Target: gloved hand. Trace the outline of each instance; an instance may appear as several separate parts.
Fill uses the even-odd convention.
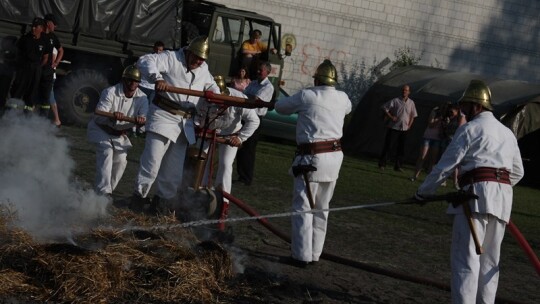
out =
[[[204,97],[208,100],[214,99],[215,97],[215,96],[214,92],[210,91],[204,91]]]

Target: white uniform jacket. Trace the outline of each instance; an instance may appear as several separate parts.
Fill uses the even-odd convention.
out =
[[[162,80],[175,87],[201,91],[207,89],[219,94],[219,89],[208,69],[206,62],[194,70],[187,70],[186,60],[183,49],[175,51],[165,51],[159,54],[151,54],[147,60],[149,77],[151,82]],[[191,144],[196,143],[193,120],[191,119],[185,119],[181,116],[172,114],[162,109],[151,103],[149,109],[146,127],[146,132],[153,132],[162,135],[175,143],[183,128],[186,139]],[[195,109],[200,97],[164,92],[157,93],[173,102],[177,103],[185,109]]]
[[[298,112],[298,117],[296,129],[296,138],[297,144],[302,144],[335,139],[340,139],[342,136],[344,118],[352,109],[352,105],[346,93],[337,90],[333,87],[324,85],[305,89],[292,96],[281,99],[275,105],[275,109],[278,113],[288,115]],[[337,180],[340,168],[343,158],[343,152],[322,153],[313,155],[296,156],[292,166],[299,164],[312,164],[318,170],[310,173],[310,181],[317,182],[327,182]]]
[[[417,117],[417,113],[414,101],[412,99],[408,98],[406,102],[404,101],[402,97],[396,97],[382,105],[382,111],[389,111],[391,115],[397,117],[397,121],[387,120],[387,127],[395,130],[402,131],[408,131],[411,120]]]
[[[124,93],[122,83],[119,83],[114,86],[104,89],[101,94],[100,99],[96,107],[96,110],[112,113],[115,112],[121,112],[130,117],[135,117],[140,116],[145,117],[148,110],[148,103],[147,96],[138,88],[132,98],[127,98]],[[127,149],[132,147],[131,143],[126,135],[119,136],[111,135],[96,124],[106,125],[116,130],[122,131],[131,129],[135,124],[123,121],[116,121],[112,119],[98,115],[94,115],[93,119],[89,123],[87,129],[87,137],[89,142],[94,143],[111,140],[115,149]]]
[[[246,88],[243,93],[249,96],[255,96],[264,102],[268,102],[272,101],[273,94],[274,92],[274,88],[272,84],[268,78],[264,78],[259,84],[258,80],[251,81],[249,85]],[[259,108],[255,110],[259,116],[265,116],[268,110],[269,109],[265,108]]]
[[[154,84],[153,79],[150,79],[149,70],[148,72],[149,65],[148,60],[155,54],[153,53],[149,53],[151,54],[146,54],[141,56],[138,60],[136,64],[136,65],[139,70],[141,74],[141,81],[138,86],[149,89],[154,90]]]
[[[236,107],[230,106],[224,112],[216,105],[210,104],[206,102],[202,102],[198,104],[198,113],[201,115],[200,122],[204,121],[203,117],[206,115],[206,111],[210,110],[210,116],[213,117],[219,112],[219,115],[210,126],[211,129],[215,129],[219,135],[223,135],[225,136],[237,133],[238,138],[243,142],[249,138],[253,134],[260,124],[260,120],[255,110],[255,109]],[[248,97],[240,91],[233,88],[228,88],[231,96],[246,98]],[[245,123],[242,125],[242,120]]]
[[[512,132],[495,118],[492,113],[487,111],[479,114],[470,121],[457,129],[453,139],[436,166],[432,170],[418,190],[419,195],[429,195],[435,193],[436,190],[458,165],[461,174],[479,167],[504,168],[510,172],[510,179],[511,185],[488,181],[478,182],[473,184],[475,194],[480,197],[476,200],[471,200],[471,211],[483,214],[490,214],[506,222],[509,220],[512,206],[513,186],[524,176],[524,170],[516,138]],[[455,208],[450,204],[447,213],[452,214],[464,213],[461,207]]]

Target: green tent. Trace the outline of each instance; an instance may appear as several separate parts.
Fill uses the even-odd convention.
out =
[[[537,183],[540,175],[540,84],[533,84],[522,81],[497,79],[471,73],[459,72],[423,66],[408,66],[394,70],[380,78],[366,93],[356,108],[344,135],[343,144],[345,152],[350,155],[362,155],[374,157],[378,157],[382,149],[386,129],[384,125],[381,107],[385,102],[400,95],[402,86],[408,84],[411,88],[410,98],[414,101],[417,109],[418,115],[407,137],[405,153],[405,161],[413,165],[418,155],[423,133],[427,125],[428,116],[433,107],[441,106],[449,102],[455,102],[460,98],[472,79],[480,79],[487,83],[491,91],[495,115],[516,134],[523,158],[526,171],[526,180]]]

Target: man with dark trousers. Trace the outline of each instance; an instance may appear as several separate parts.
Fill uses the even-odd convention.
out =
[[[255,157],[260,127],[247,139],[238,150],[236,159],[237,165],[238,181],[248,185],[252,183],[254,173]],[[268,75],[271,71],[271,65],[267,62],[262,62],[258,65],[257,72],[257,80],[251,81],[247,88],[243,92],[251,101],[260,102],[271,102],[273,97],[274,89],[273,84],[268,80]],[[266,115],[268,109],[265,107],[256,110],[260,120]]]
[[[405,148],[406,134],[411,127],[417,114],[416,108],[413,100],[409,98],[410,90],[409,84],[402,87],[402,96],[394,98],[387,102],[382,106],[382,110],[384,111],[387,129],[383,148],[378,165],[381,170],[385,170],[386,162],[391,151],[397,144],[396,153],[396,158],[394,168],[397,171],[403,171],[402,166]]]
[[[44,19],[40,18],[34,18],[32,22],[32,27],[31,31],[21,37],[17,43],[17,58],[16,65],[17,65],[15,77],[10,92],[12,98],[22,99],[25,103],[25,112],[32,112],[37,101],[37,96],[41,75],[42,66],[46,64],[48,60],[48,45],[43,34],[46,24]]]

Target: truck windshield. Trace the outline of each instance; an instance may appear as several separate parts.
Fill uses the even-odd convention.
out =
[[[213,41],[219,43],[237,44],[241,41],[240,38],[240,32],[242,20],[237,18],[226,16],[217,16],[216,26],[214,30]]]

